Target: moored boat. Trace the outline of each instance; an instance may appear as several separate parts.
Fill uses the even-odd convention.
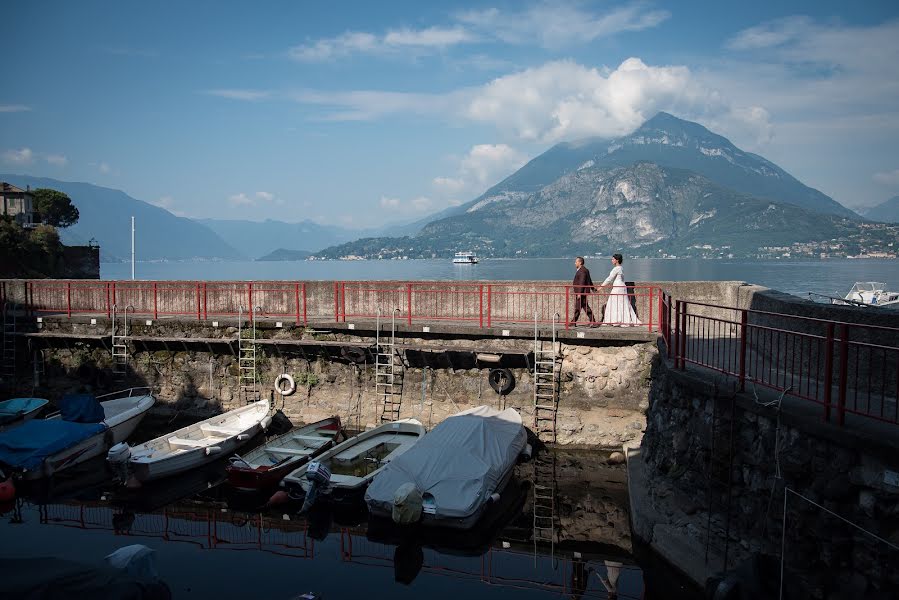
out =
[[[329,476],[318,492],[318,497],[335,502],[349,502],[360,500],[365,489],[384,467],[414,446],[427,431],[419,421],[410,418],[388,423],[356,435],[326,452],[315,460],[295,470],[283,478],[281,485],[295,498],[305,497],[314,488],[312,479],[307,476],[307,471],[314,466],[318,472],[325,471]]]
[[[526,454],[527,434],[518,412],[510,407],[502,412],[484,405],[452,415],[438,425],[419,443],[385,467],[367,490],[365,498],[371,515],[391,518],[398,523],[419,523],[423,525],[465,529],[473,526],[492,503],[498,501],[520,456]]]
[[[840,299],[836,298],[831,299],[833,304],[847,304],[859,306],[888,306],[899,307],[899,292],[891,292],[886,290],[886,284],[878,282],[856,282],[844,298]]]
[[[50,402],[46,399],[38,398],[14,398],[0,403],[0,432],[6,431],[22,424],[36,417],[40,410]]]
[[[339,417],[335,416],[304,426],[272,439],[244,455],[232,457],[226,469],[228,482],[232,487],[243,490],[255,490],[276,487],[284,476],[331,449],[335,443],[345,438]]]
[[[256,434],[266,429],[271,422],[268,400],[262,400],[210,418],[156,438],[145,443],[129,447],[123,443],[110,449],[106,459],[122,481],[133,477],[139,482],[145,482],[187,471],[232,453]]]
[[[31,420],[11,430],[0,434],[0,461],[24,479],[36,479],[49,476],[100,455],[114,445],[128,438],[156,401],[147,388],[133,388],[98,397],[87,394],[65,395],[58,403],[61,412],[42,420]]]
[[[453,264],[476,264],[480,261],[474,252],[463,251],[454,253]]]

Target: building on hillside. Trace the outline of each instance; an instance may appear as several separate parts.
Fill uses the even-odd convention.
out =
[[[33,195],[30,193],[30,189],[24,190],[6,182],[0,182],[0,214],[12,217],[16,222],[24,227],[32,227],[34,223]]]

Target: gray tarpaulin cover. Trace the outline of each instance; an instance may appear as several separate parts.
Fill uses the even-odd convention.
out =
[[[414,483],[425,497],[433,495],[437,518],[462,518],[474,513],[496,489],[506,473],[516,462],[526,443],[526,432],[518,412],[510,408],[500,412],[484,405],[451,416],[437,426],[406,452],[390,462],[374,480],[366,492],[366,500],[371,511],[377,514],[390,515],[393,507],[395,491],[405,483]]]

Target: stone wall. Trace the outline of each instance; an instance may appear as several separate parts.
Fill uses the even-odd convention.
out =
[[[899,544],[899,464],[895,431],[888,429],[877,435],[846,430],[777,411],[776,406],[763,406],[743,394],[735,399],[733,484],[729,550],[731,567],[756,551],[780,557],[785,486],[892,543]],[[707,540],[709,498],[713,503],[711,525],[713,544],[719,556],[723,543],[725,494],[708,495],[712,427],[715,404],[726,406],[731,391],[695,374],[672,370],[661,360],[653,374],[646,433],[640,446],[634,446],[633,458],[642,462],[648,472],[645,489],[630,488],[637,501],[653,506],[651,522],[635,524],[636,533],[648,541],[662,543],[660,533],[669,532],[701,557]],[[899,590],[899,553],[792,493],[788,498],[785,565],[812,598],[885,598]],[[723,565],[714,562],[705,566],[713,572]],[[703,572],[701,564],[693,572]],[[688,560],[684,569],[691,570]]]
[[[116,382],[112,376],[110,351],[98,343],[89,343],[88,335],[110,335],[109,323],[99,318],[96,324],[60,319],[44,319],[41,330],[47,334],[84,334],[85,342],[66,342],[67,348],[55,347],[44,350],[46,374],[37,393],[54,397],[83,382],[100,392],[128,385],[151,385],[158,391],[162,406],[203,415],[239,406],[238,358],[229,352],[202,351],[173,342],[165,350],[132,344],[128,382]],[[620,448],[624,442],[639,440],[644,428],[651,367],[658,356],[655,344],[589,339],[582,343],[559,343],[561,366],[557,443],[571,446]],[[522,364],[510,368],[517,382],[509,395],[499,396],[488,384],[489,367],[460,369],[405,366],[403,373],[401,418],[413,417],[430,426],[461,410],[482,404],[519,409],[526,425],[533,425],[533,374],[524,361],[533,348],[533,339],[421,338],[397,337],[397,349],[402,353],[407,348],[439,353],[463,348],[517,355]],[[297,393],[284,398],[274,393],[276,404],[293,420],[307,422],[335,414],[350,420],[349,426],[372,427],[380,420],[381,402],[375,393],[373,364],[357,364],[340,357],[311,354],[304,357],[294,348],[259,345],[257,364],[260,391],[264,398],[272,395],[276,376],[288,372],[297,382]],[[150,327],[135,319],[130,334],[144,338],[235,339],[237,328],[185,322],[155,322]],[[373,335],[315,331],[299,327],[274,328],[272,324],[258,322],[257,327],[261,339],[376,343]],[[31,381],[20,378],[20,388],[30,393]]]

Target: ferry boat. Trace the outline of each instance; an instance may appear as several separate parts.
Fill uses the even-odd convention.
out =
[[[878,282],[856,282],[843,299],[833,298],[831,303],[843,305],[890,306],[894,308],[899,308],[899,292],[891,292],[885,290],[886,284]]]
[[[479,261],[475,253],[473,252],[464,251],[462,252],[456,252],[453,259],[453,264],[477,264]]]

